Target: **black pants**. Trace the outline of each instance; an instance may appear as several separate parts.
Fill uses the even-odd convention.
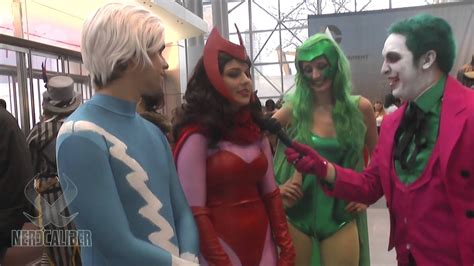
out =
[[[6,254],[6,252],[8,248],[7,246],[0,246],[0,266],[3,262],[4,257]]]
[[[408,265],[411,266],[416,266],[416,262],[412,254],[410,253],[409,252],[408,259],[409,257],[409,261]]]

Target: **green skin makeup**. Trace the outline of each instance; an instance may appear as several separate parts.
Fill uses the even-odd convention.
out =
[[[319,42],[313,43],[308,43],[299,47],[298,51],[297,66],[299,68],[302,61],[310,62],[319,57],[324,56],[328,60],[329,66],[324,69],[322,73],[324,80],[330,79],[334,79],[337,71],[337,63],[338,59],[337,53],[333,45],[328,41],[324,40]],[[305,80],[309,81],[311,79],[305,76]]]

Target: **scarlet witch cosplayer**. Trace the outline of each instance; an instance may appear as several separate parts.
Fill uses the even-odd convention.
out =
[[[199,61],[189,82],[184,98],[186,102],[176,114],[174,133],[177,141],[174,154],[181,184],[199,229],[200,239],[201,265],[294,265],[295,252],[291,241],[279,191],[275,183],[270,146],[267,138],[263,136],[260,126],[255,123],[263,115],[259,104],[255,98],[249,69],[251,65],[239,33],[240,45],[232,43],[222,38],[215,27],[210,34],[204,49],[204,55]]]

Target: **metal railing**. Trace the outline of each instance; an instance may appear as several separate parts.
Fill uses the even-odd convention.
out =
[[[42,111],[42,94],[46,90],[42,78],[41,63],[46,63],[48,77],[59,75],[68,75],[75,81],[75,90],[81,93],[83,101],[89,99],[93,95],[93,90],[88,73],[83,66],[80,52],[36,42],[1,34],[0,35],[0,98],[4,98],[7,103],[7,110],[11,112],[18,121],[21,129],[27,134],[34,125],[39,121]]]

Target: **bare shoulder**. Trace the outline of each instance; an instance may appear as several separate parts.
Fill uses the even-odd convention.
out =
[[[365,117],[369,116],[374,115],[374,112],[372,104],[367,98],[361,96],[359,102],[359,110],[363,113]]]
[[[186,142],[198,143],[202,145],[207,145],[207,139],[205,135],[199,132],[195,132],[195,133],[190,134],[185,141]]]
[[[374,150],[377,142],[378,137],[377,132],[375,116],[375,113],[372,105],[370,101],[364,97],[360,97],[359,104],[359,108],[362,113],[364,117],[364,122],[367,128],[365,140],[365,142],[370,154]]]
[[[284,126],[288,125],[291,122],[292,118],[292,107],[289,105],[285,105],[276,112],[272,117],[273,118],[277,119],[280,123],[281,124]]]
[[[371,126],[369,125],[373,122],[375,125],[375,113],[371,102],[366,98],[361,96],[359,102],[359,109],[363,115],[366,126]]]
[[[373,110],[372,103],[366,98],[361,96],[359,102],[359,110],[363,113],[365,113],[371,111],[373,112],[374,108]]]

